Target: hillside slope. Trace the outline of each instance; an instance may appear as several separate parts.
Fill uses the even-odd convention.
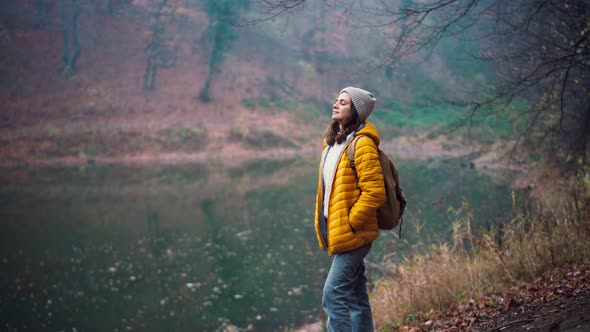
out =
[[[82,51],[73,76],[64,78],[59,72],[62,39],[58,20],[51,21],[46,29],[37,29],[31,21],[6,15],[0,19],[4,28],[1,40],[2,54],[0,73],[5,79],[0,89],[2,104],[0,162],[4,164],[37,163],[46,161],[77,163],[92,159],[101,159],[107,162],[119,160],[163,159],[201,160],[216,156],[223,159],[300,153],[310,147],[316,151],[318,147],[313,144],[323,128],[315,119],[317,101],[309,101],[310,91],[318,90],[317,83],[302,76],[293,81],[288,78],[297,68],[278,70],[268,58],[242,54],[239,40],[235,51],[227,55],[222,70],[214,79],[211,102],[203,103],[197,97],[207,75],[206,45],[201,50],[190,44],[202,33],[208,22],[205,14],[192,18],[192,27],[201,27],[201,31],[187,30],[181,18],[172,22],[166,28],[173,37],[175,65],[159,70],[155,90],[143,90],[142,81],[146,64],[145,48],[151,36],[149,24],[142,15],[96,15],[82,9],[80,21]],[[298,86],[280,87],[275,76],[280,70],[285,81],[296,82]],[[308,103],[288,94],[290,90],[308,96]],[[54,7],[49,9],[55,18],[58,8]],[[256,34],[253,28],[245,36]]]

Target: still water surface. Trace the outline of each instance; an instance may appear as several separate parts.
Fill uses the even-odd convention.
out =
[[[60,331],[214,331],[231,324],[242,329],[252,328],[258,331],[280,331],[319,319],[321,312],[321,288],[330,263],[327,255],[318,249],[312,223],[316,181],[315,162],[291,160],[275,162],[260,161],[238,169],[220,170],[214,165],[191,165],[156,167],[107,166],[3,170],[0,185],[0,314],[1,330]],[[476,222],[483,228],[496,222],[509,212],[511,202],[509,190],[455,160],[430,162],[400,162],[398,166],[410,206],[404,221],[404,240],[399,240],[391,233],[381,235],[367,259],[378,263],[385,257],[398,259],[412,247],[446,239],[449,228],[445,212],[449,206],[457,206],[466,198],[473,205]]]

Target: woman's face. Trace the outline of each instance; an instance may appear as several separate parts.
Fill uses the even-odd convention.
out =
[[[333,105],[332,119],[340,124],[341,124],[347,119],[352,116],[352,104],[350,96],[347,93],[343,92],[338,97],[336,101]]]

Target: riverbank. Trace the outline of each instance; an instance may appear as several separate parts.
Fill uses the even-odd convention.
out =
[[[590,212],[587,195],[587,180],[576,178],[558,187],[555,183],[538,181],[533,191],[535,203],[529,203],[527,208],[514,209],[514,217],[501,227],[482,234],[471,234],[470,227],[473,222],[468,203],[454,211],[453,242],[435,246],[406,258],[401,264],[386,266],[396,277],[380,277],[371,296],[375,323],[378,328],[387,331],[523,331],[528,329],[553,331],[550,326],[567,328],[587,323],[583,319],[589,311],[590,295],[588,280],[590,270],[587,258],[590,253]],[[579,308],[578,312],[564,311],[565,307]]]
[[[298,125],[299,120],[290,113],[277,114],[271,118],[266,117],[262,126],[257,116],[242,117],[235,121],[221,118],[217,119],[199,120],[189,114],[179,113],[158,121],[156,114],[131,115],[127,118],[106,118],[93,120],[69,122],[65,119],[51,119],[42,124],[5,128],[0,135],[0,167],[36,167],[81,166],[92,164],[109,164],[160,165],[194,163],[210,163],[233,166],[257,160],[276,160],[298,158],[311,159],[318,158],[323,128],[316,124]],[[417,134],[406,134],[390,139],[383,139],[380,146],[394,160],[426,160],[438,158],[463,158],[466,166],[492,170],[525,170],[524,166],[514,164],[502,157],[501,149],[477,143],[469,144],[445,136],[431,137],[426,132]]]

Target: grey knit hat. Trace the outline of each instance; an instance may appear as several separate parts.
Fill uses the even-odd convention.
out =
[[[373,95],[373,94],[368,91],[359,88],[353,87],[347,87],[342,89],[339,94],[345,92],[349,95],[356,110],[360,119],[361,123],[366,121],[366,120],[373,110],[375,106],[376,100]]]

